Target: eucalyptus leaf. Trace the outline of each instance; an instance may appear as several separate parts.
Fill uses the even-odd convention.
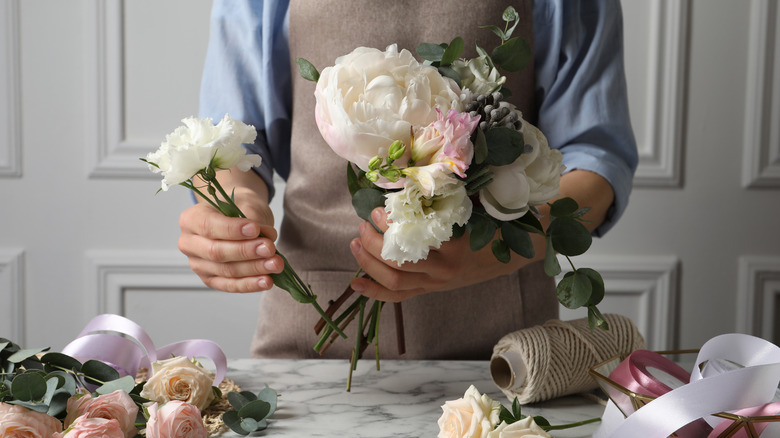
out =
[[[510,249],[521,256],[529,259],[534,256],[535,252],[531,239],[528,233],[521,225],[514,221],[510,221],[501,223],[501,234]]]
[[[469,243],[472,251],[478,251],[488,244],[493,238],[497,229],[497,225],[491,220],[479,214],[473,214],[467,224],[467,228],[470,234]]]
[[[298,67],[299,73],[303,78],[314,82],[318,81],[320,75],[316,68],[312,63],[305,59],[300,57],[296,59],[296,63]]]
[[[20,363],[27,359],[36,355],[42,352],[50,350],[47,346],[46,348],[30,349],[19,350],[8,357],[8,362]]]
[[[452,231],[452,239],[457,239],[461,237],[465,234],[466,230],[466,227],[458,224],[456,223],[457,224],[453,224]]]
[[[476,129],[475,131],[476,133],[474,145],[474,156],[475,164],[481,164],[485,161],[487,157],[489,152],[485,135],[484,131],[481,129]]]
[[[604,330],[609,330],[609,325],[599,310],[596,306],[588,306],[588,314],[589,326],[591,330],[595,329],[596,327],[600,328]]]
[[[537,217],[531,212],[529,212],[514,221],[516,223],[528,231],[531,232],[544,235],[545,234],[541,223]]]
[[[237,411],[233,410],[229,410],[223,413],[222,418],[223,422],[234,432],[240,435],[246,436],[254,430],[245,430],[241,425],[241,419],[239,416]]]
[[[552,245],[552,241],[549,235],[546,239],[546,250],[544,262],[544,270],[547,275],[551,277],[554,277],[561,273],[561,268]]]
[[[47,383],[43,376],[37,373],[23,373],[15,376],[12,381],[11,386],[11,393],[16,400],[27,402],[42,400],[45,396],[47,391]]]
[[[421,43],[417,46],[416,51],[419,56],[425,60],[432,62],[439,62],[441,61],[445,51],[445,48],[440,45],[431,43]]]
[[[519,37],[515,37],[508,40],[504,43],[493,50],[492,54],[492,58],[495,65],[509,72],[516,72],[521,70],[528,65],[532,57],[531,47],[527,41]]]
[[[385,204],[385,196],[383,192],[377,189],[364,188],[357,191],[352,198],[352,204],[358,216],[365,220],[370,220],[370,216],[371,212],[374,208],[384,206]]]
[[[578,204],[574,199],[567,197],[556,200],[556,201],[552,203],[550,210],[550,215],[554,217],[560,217],[571,216],[578,210]]]
[[[567,308],[574,309],[584,306],[588,301],[592,290],[590,280],[584,275],[579,275],[575,272],[567,272],[564,277],[559,283],[556,291],[559,302]]]
[[[108,394],[113,392],[117,390],[121,390],[129,394],[134,389],[135,385],[135,381],[133,377],[129,376],[125,376],[118,379],[110,381],[97,388],[95,391],[99,394]]]
[[[508,263],[511,259],[511,255],[507,243],[503,240],[494,240],[491,245],[492,252],[498,261],[502,263]]]
[[[448,65],[438,66],[438,72],[443,76],[451,79],[457,83],[458,87],[462,87],[462,83],[460,75],[453,68]]]
[[[515,29],[519,22],[520,17],[514,7],[510,5],[505,10],[502,15],[503,20],[508,23],[515,21],[511,28],[508,29],[505,34],[505,38],[501,41],[504,41],[509,38],[510,38]]]
[[[444,51],[441,58],[441,66],[445,66],[449,65],[459,57],[463,50],[464,46],[464,40],[460,37],[455,37],[450,43]]]
[[[585,253],[592,243],[592,237],[590,232],[579,222],[573,218],[565,217],[560,217],[553,220],[548,228],[547,233],[550,237],[555,251],[567,256],[576,256]]]
[[[598,304],[603,300],[605,293],[605,288],[603,279],[599,272],[590,268],[580,268],[576,270],[582,275],[584,275],[590,280],[592,289],[590,298],[587,304],[590,306],[594,306]]]
[[[276,411],[278,399],[277,391],[267,386],[257,394],[257,399],[267,402],[270,406],[270,410],[268,416],[272,415]]]
[[[502,127],[495,127],[488,130],[485,134],[486,145],[489,145],[489,152],[485,160],[487,164],[495,166],[501,166],[513,163],[523,152],[525,148],[525,144],[523,134],[510,128]]]
[[[65,392],[56,392],[53,396],[48,404],[48,408],[46,412],[49,416],[56,417],[63,416],[66,412],[67,406],[67,402],[72,395]]]
[[[230,404],[234,409],[238,410],[240,409],[254,399],[254,398],[248,398],[243,392],[241,393],[234,391],[232,391],[227,394],[227,399]],[[250,393],[252,397],[255,395]]]
[[[484,29],[489,30],[499,37],[502,41],[503,41],[507,40],[506,35],[503,30],[499,27],[494,25],[488,25],[484,26],[480,26],[480,29]]]
[[[255,431],[258,429],[259,425],[259,421],[256,420],[250,417],[241,417],[241,428],[248,431]]]
[[[45,367],[46,370],[54,370],[58,367],[69,371],[80,372],[82,367],[82,363],[70,356],[56,352],[50,352],[41,357],[41,362],[51,366],[49,367]]]
[[[95,360],[88,360],[83,365],[81,371],[85,376],[87,382],[93,384],[100,385],[120,378],[118,371],[103,362]]]
[[[271,405],[265,401],[257,399],[259,400],[254,400],[248,403],[238,410],[239,417],[244,418],[252,418],[257,421],[261,421],[267,417],[271,411]]]

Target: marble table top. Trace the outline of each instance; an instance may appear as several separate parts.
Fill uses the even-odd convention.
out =
[[[256,392],[268,385],[281,394],[276,412],[271,418],[268,429],[253,436],[346,438],[353,437],[435,437],[438,433],[437,421],[441,414],[444,401],[460,398],[470,385],[475,385],[479,391],[506,405],[511,404],[491,380],[487,361],[381,361],[381,371],[376,371],[375,361],[361,360],[353,377],[352,392],[345,392],[349,362],[345,360],[324,360],[241,359],[230,361],[227,376],[244,389]],[[573,422],[601,416],[605,407],[583,396],[571,396],[523,407],[524,414],[545,416],[553,425]],[[570,429],[550,432],[555,437],[588,438],[597,427],[597,423]],[[231,431],[221,435],[225,437],[240,437]]]

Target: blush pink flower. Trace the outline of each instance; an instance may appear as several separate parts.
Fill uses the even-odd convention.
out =
[[[45,414],[33,411],[23,407],[15,405],[0,403],[0,437],[7,438],[49,438],[54,434],[62,431],[62,425],[60,421],[55,418]]]
[[[80,416],[64,432],[52,434],[52,438],[123,438],[125,435],[119,423],[116,419],[95,418],[89,418],[85,416]]]
[[[101,395],[95,398],[89,394],[71,397],[67,403],[67,414],[64,422],[66,428],[73,424],[80,417],[91,419],[94,418],[101,418],[109,420],[116,420],[125,438],[133,438],[137,433],[134,423],[138,412],[138,407],[129,395],[125,391],[118,390],[108,394]]]
[[[450,109],[445,117],[437,107],[438,120],[422,128],[416,129],[411,154],[416,165],[423,165],[437,163],[444,163],[454,173],[463,177],[473,158],[474,150],[470,137],[479,122],[480,116],[472,116],[468,113],[463,113]]]
[[[201,414],[199,409],[193,405],[182,401],[175,400],[166,403],[160,407],[156,404],[150,406],[148,410],[150,416],[146,425],[146,438],[208,438],[208,432],[202,422]]]

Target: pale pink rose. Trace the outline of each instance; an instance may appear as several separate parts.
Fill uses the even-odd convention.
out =
[[[459,87],[450,79],[442,77],[434,67],[420,64],[408,50],[398,50],[397,46],[391,45],[384,51],[372,48],[360,47],[348,54],[337,58],[334,65],[322,70],[315,91],[315,120],[323,138],[336,154],[367,171],[369,161],[376,156],[386,156],[390,146],[396,139],[409,146],[412,126],[425,126],[437,120],[436,108],[462,110],[462,105]],[[406,163],[410,155],[409,149],[398,162]]]
[[[95,418],[89,418],[85,416],[79,416],[74,423],[63,432],[52,435],[52,438],[123,438],[125,435],[119,423],[116,419]]]
[[[208,432],[203,424],[201,414],[199,409],[193,405],[182,401],[170,401],[161,406],[154,404],[150,406],[148,410],[150,416],[146,425],[146,438],[208,438]]]
[[[125,438],[132,438],[137,434],[137,430],[134,425],[138,412],[138,407],[129,395],[125,391],[118,390],[108,394],[101,395],[95,398],[88,394],[80,396],[74,396],[69,399],[67,403],[67,414],[64,422],[67,429],[78,417],[92,418],[115,419],[119,425]]]
[[[20,406],[8,404],[0,403],[0,437],[7,438],[49,438],[54,434],[62,431],[62,425],[60,421],[48,415],[30,410]]]
[[[435,163],[445,163],[450,171],[463,177],[473,158],[474,148],[470,138],[479,121],[480,117],[449,109],[446,118],[437,107],[436,111],[438,116],[437,120],[426,126],[415,130],[414,142],[412,146],[412,158],[417,166]]]

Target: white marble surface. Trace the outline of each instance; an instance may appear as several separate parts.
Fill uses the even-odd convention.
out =
[[[340,360],[274,360],[240,359],[230,361],[227,375],[245,390],[258,391],[267,384],[281,394],[277,411],[272,417],[268,429],[252,436],[300,437],[435,437],[438,432],[437,421],[445,401],[460,398],[472,383],[482,392],[505,405],[510,404],[489,377],[488,361],[381,361],[381,371],[377,371],[373,361],[361,360],[353,377],[352,392],[345,392],[348,362]],[[524,407],[524,414],[545,416],[552,424],[562,424],[601,416],[604,407],[584,397],[573,396]],[[590,437],[597,426],[592,424],[571,429],[551,432],[554,437]],[[239,437],[231,431],[222,437]]]

